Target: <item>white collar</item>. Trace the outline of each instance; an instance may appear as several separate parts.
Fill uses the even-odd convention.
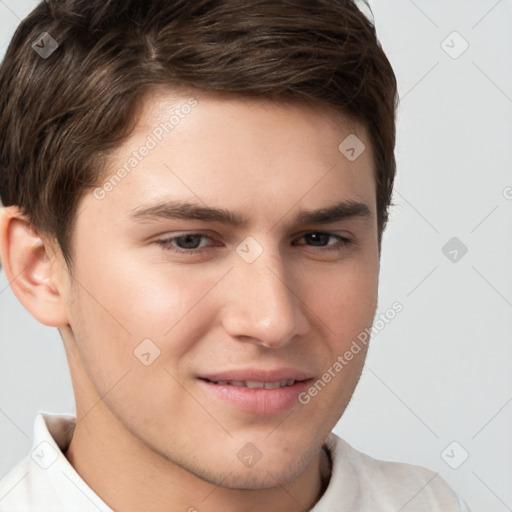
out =
[[[345,509],[353,512],[371,510],[379,505],[380,510],[394,510],[403,506],[407,496],[411,496],[411,504],[415,511],[463,511],[455,495],[438,475],[421,467],[398,463],[378,461],[356,450],[334,433],[330,433],[325,442],[332,464],[332,471],[326,491],[310,512],[331,512],[335,510]],[[113,512],[87,484],[76,471],[65,456],[75,425],[75,417],[40,413],[35,418],[33,447],[29,455],[0,481],[0,512]],[[428,486],[428,492],[421,491]]]

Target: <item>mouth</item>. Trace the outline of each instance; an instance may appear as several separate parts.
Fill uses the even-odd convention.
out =
[[[254,381],[224,380],[214,381],[207,379],[201,379],[214,384],[221,386],[227,386],[244,387],[250,389],[278,389],[283,388],[288,386],[292,386],[298,382],[303,382],[293,379],[288,379],[270,382],[258,381]]]
[[[297,397],[308,388],[314,378],[300,371],[259,372],[235,371],[221,374],[198,377],[201,388],[206,395],[208,401],[214,400],[221,406],[240,412],[262,415],[278,414],[301,404]]]

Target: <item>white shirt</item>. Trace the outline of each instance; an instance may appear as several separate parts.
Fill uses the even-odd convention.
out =
[[[332,474],[326,490],[311,512],[413,512],[463,512],[469,510],[438,475],[424,468],[403,463],[387,462],[376,460],[356,450],[332,432],[325,443],[332,462]],[[73,433],[75,418],[71,416],[63,416],[40,413],[35,418],[33,446],[31,452],[0,481],[0,512],[114,512],[85,482],[75,470],[64,455]]]

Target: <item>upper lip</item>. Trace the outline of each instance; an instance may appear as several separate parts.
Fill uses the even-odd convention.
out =
[[[269,370],[267,369],[243,368],[228,370],[216,373],[211,373],[199,375],[199,378],[215,382],[222,381],[242,381],[265,382],[274,382],[288,380],[303,381],[312,378],[311,374],[299,369],[286,367]]]

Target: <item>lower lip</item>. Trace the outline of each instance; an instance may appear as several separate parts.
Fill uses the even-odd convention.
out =
[[[241,386],[224,385],[220,385],[200,379],[199,381],[204,388],[210,393],[230,403],[238,409],[242,411],[259,414],[276,414],[284,411],[300,403],[297,397],[309,387],[311,379],[295,383],[293,385],[275,389],[267,389],[261,388],[253,389]]]

